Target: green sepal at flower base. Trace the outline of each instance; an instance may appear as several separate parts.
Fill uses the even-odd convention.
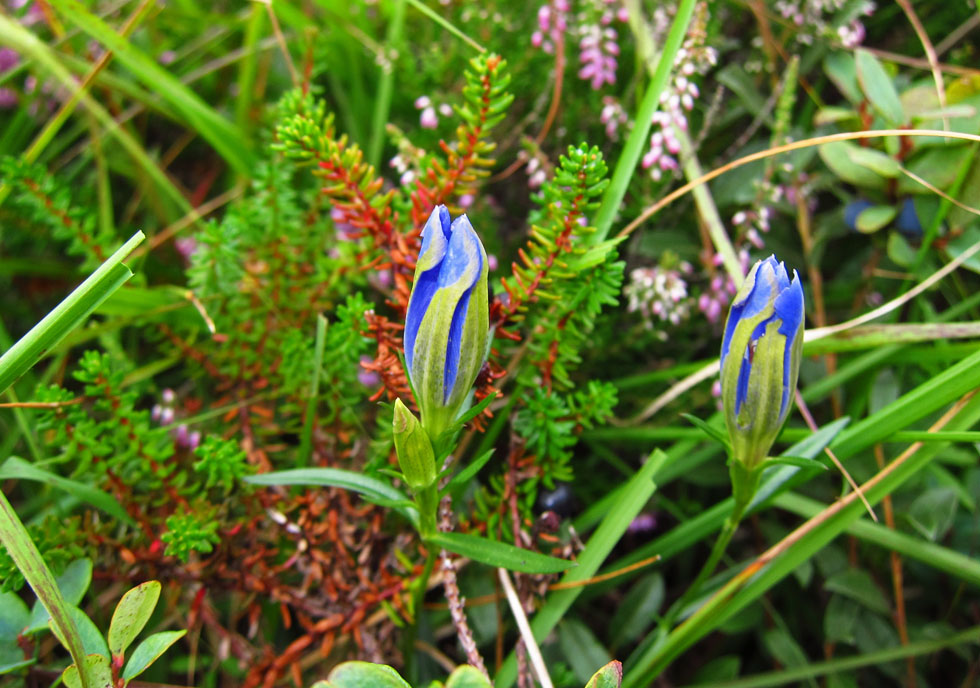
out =
[[[762,467],[792,405],[802,354],[804,319],[804,296],[799,277],[795,271],[791,280],[784,264],[771,256],[754,266],[734,299],[726,324],[721,353],[721,379],[724,414],[731,444],[731,469],[736,505],[746,506],[754,494]]]
[[[394,406],[393,427],[393,438],[399,465],[406,483],[415,492],[431,486],[436,482],[437,474],[434,450],[428,435],[415,416],[400,399],[396,399]]]
[[[416,508],[419,514],[418,532],[424,539],[435,533],[439,494],[438,496],[436,460],[434,448],[428,433],[415,416],[399,398],[395,400],[392,429],[395,448],[402,476],[414,495]]]

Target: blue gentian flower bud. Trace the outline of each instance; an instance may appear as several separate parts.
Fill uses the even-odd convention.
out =
[[[723,407],[732,447],[732,458],[749,471],[754,471],[764,461],[790,410],[797,381],[802,352],[804,321],[804,297],[799,277],[794,269],[792,281],[783,263],[772,256],[755,264],[736,296],[728,316],[721,351],[721,374]]]
[[[406,317],[404,340],[406,364],[421,413],[423,426],[434,440],[455,418],[468,396],[486,356],[489,335],[488,269],[486,251],[465,214],[451,223],[447,207],[440,205],[434,209],[422,232],[422,246],[417,262],[414,282]]]

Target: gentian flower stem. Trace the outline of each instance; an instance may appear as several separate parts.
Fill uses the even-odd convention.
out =
[[[708,557],[694,580],[679,599],[670,608],[660,624],[661,628],[667,631],[673,626],[679,616],[684,610],[698,595],[703,585],[714,572],[739,524],[747,504],[740,506],[736,502],[735,509],[725,521]]]

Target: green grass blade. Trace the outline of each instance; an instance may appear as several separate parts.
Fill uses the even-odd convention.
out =
[[[866,520],[856,520],[846,527],[846,532],[874,544],[896,552],[904,557],[917,560],[925,564],[980,587],[980,561],[951,549]],[[786,493],[776,497],[772,505],[806,518],[811,518],[824,509],[825,505],[815,500],[793,493]]]
[[[786,685],[808,679],[833,674],[837,674],[865,667],[874,666],[909,657],[931,654],[946,648],[970,643],[975,644],[980,643],[980,626],[975,626],[969,629],[942,638],[910,642],[908,644],[853,656],[837,658],[796,667],[786,667],[774,672],[747,677],[737,680],[710,684],[712,688],[763,688]]]
[[[404,27],[406,0],[393,0],[392,15],[389,21],[385,42],[388,57],[381,65],[381,75],[375,99],[370,136],[367,142],[367,161],[377,169],[379,167],[385,139],[385,128],[389,117],[394,81],[394,66],[392,62],[393,54],[401,44]]]
[[[246,140],[238,128],[220,115],[203,100],[176,78],[75,0],[52,0],[52,5],[72,23],[113,52],[117,61],[126,66],[143,84],[157,93],[185,118],[187,122],[223,157],[236,172],[244,176],[250,175],[254,165],[254,156],[242,143]]]
[[[734,506],[734,500],[729,497],[712,507],[685,521],[670,531],[613,563],[607,570],[621,569],[658,553],[665,560],[701,541],[713,533],[717,532],[731,513]],[[787,455],[816,458],[848,423],[848,418],[842,418],[821,428],[785,451]],[[761,482],[757,496],[749,508],[750,512],[758,509],[768,499],[784,490],[790,489],[787,482],[801,470],[787,465],[767,470]]]
[[[161,191],[184,213],[191,210],[191,205],[133,137],[116,123],[112,115],[88,95],[81,95],[80,103],[93,115],[104,128],[107,135],[114,137]],[[0,33],[3,43],[35,61],[61,85],[70,92],[77,88],[77,80],[64,66],[49,45],[41,41],[32,33],[16,22],[0,13]]]
[[[843,460],[876,443],[886,440],[894,433],[950,404],[980,385],[980,351],[957,363],[874,414],[853,425],[841,433],[831,446],[839,458]]]
[[[306,410],[306,415],[302,431],[298,456],[300,465],[309,465],[312,460],[312,439],[314,420],[319,392],[319,387],[325,347],[325,342],[328,325],[328,321],[322,314],[318,314],[316,325],[313,378]]]
[[[263,3],[255,2],[251,5],[250,15],[246,26],[243,46],[245,53],[239,67],[237,83],[238,92],[235,104],[235,121],[240,131],[245,132],[251,130],[251,113],[257,72],[258,56],[257,45],[265,25],[267,11]]]
[[[75,665],[79,667],[83,666],[82,660],[85,654],[81,637],[72,617],[69,606],[62,596],[53,575],[46,565],[39,551],[4,494],[0,490],[0,540],[12,559],[51,617],[51,623],[56,626]],[[92,688],[87,673],[80,672],[81,683],[84,688]]]
[[[486,48],[472,38],[419,0],[405,0],[416,9],[447,31],[462,40],[481,53],[486,52]]]
[[[588,240],[595,245],[608,238],[613,222],[626,194],[627,189],[646,146],[653,115],[657,111],[661,94],[668,83],[677,53],[685,37],[697,0],[681,0],[666,40],[653,78],[648,86],[635,117],[635,125],[625,143],[593,224],[597,229]]]
[[[827,518],[814,526],[786,549],[771,559],[752,576],[738,575],[719,590],[687,620],[675,629],[661,642],[648,647],[631,667],[631,672],[624,681],[623,688],[635,688],[646,685],[682,652],[760,597],[866,513],[860,500],[852,499]],[[915,454],[899,464],[890,466],[873,485],[864,490],[865,497],[873,505],[892,492],[922,469],[943,450],[945,445],[938,443],[921,447]],[[980,395],[971,400],[948,425],[948,429],[956,431],[968,429],[980,420]]]
[[[121,262],[145,236],[139,231],[39,323],[0,357],[0,394],[4,391],[74,328],[81,324],[88,315],[113,292],[121,286],[133,273]],[[13,508],[4,495],[0,491],[0,539],[18,568],[50,615],[76,665],[83,668],[84,651],[80,635],[70,614],[69,607],[61,595],[54,578]],[[84,669],[80,674],[81,684],[87,688],[91,685]]]
[[[138,232],[109,258],[63,301],[23,337],[0,357],[0,394],[4,391],[46,353],[54,347],[73,329],[81,324],[95,308],[132,276],[131,271],[121,262],[144,238],[143,232]]]
[[[654,480],[658,471],[670,459],[666,453],[657,450],[629,482],[615,506],[597,528],[578,560],[578,565],[562,578],[563,583],[583,581],[593,576],[626,531],[628,526],[658,488]],[[573,587],[550,594],[545,605],[535,616],[531,624],[535,637],[540,642],[551,632],[584,588]],[[516,678],[516,657],[511,654],[495,677],[495,687],[500,688],[510,688]]]

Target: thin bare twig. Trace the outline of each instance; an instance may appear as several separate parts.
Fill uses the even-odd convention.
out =
[[[940,107],[945,110],[947,101],[943,78],[939,68],[938,57],[926,31],[919,18],[908,0],[896,0],[908,18],[922,45],[929,63],[935,84]],[[949,125],[948,117],[944,112],[942,118],[944,130],[949,130]]]
[[[859,496],[869,514],[874,522],[878,522],[878,518],[872,507],[861,490],[860,486],[856,482],[833,452],[829,447],[824,447],[824,451],[838,469],[844,476],[851,487]],[[816,432],[818,427],[809,411],[807,406],[798,389],[795,391],[795,399],[800,412],[811,431]]]
[[[627,236],[653,215],[697,186],[704,184],[723,174],[753,162],[784,153],[833,142],[878,138],[890,136],[933,137],[943,137],[980,142],[980,136],[966,133],[927,129],[887,129],[839,133],[805,139],[769,148],[743,157],[714,169],[676,189],[646,209],[619,232],[618,236]]]
[[[532,665],[542,688],[553,688],[553,684],[536,641],[508,572],[502,568],[498,568],[498,577],[505,591],[508,603],[517,623],[521,637],[524,642]]]

